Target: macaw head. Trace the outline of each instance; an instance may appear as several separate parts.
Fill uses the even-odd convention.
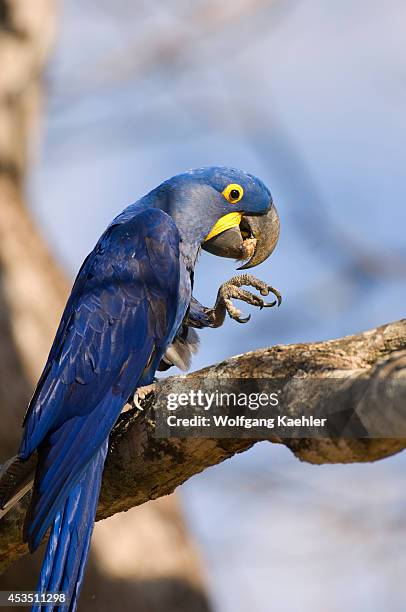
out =
[[[173,217],[180,231],[182,240],[218,256],[230,258],[247,262],[238,269],[251,268],[261,263],[274,251],[279,235],[279,218],[269,190],[261,180],[252,175],[240,170],[222,167],[210,167],[190,171],[172,178],[159,187],[160,205],[164,199],[167,205],[162,207]]]

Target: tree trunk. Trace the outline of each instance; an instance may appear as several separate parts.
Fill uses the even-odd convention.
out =
[[[0,437],[0,462],[16,452],[21,435],[21,422],[27,403],[42,369],[69,291],[69,284],[53,259],[25,204],[23,187],[29,147],[37,126],[41,95],[41,76],[52,42],[56,17],[54,0],[0,0],[0,171],[0,407],[2,418]],[[105,523],[95,530],[93,550],[80,603],[80,610],[136,609],[140,612],[194,610],[203,612],[209,609],[197,555],[184,527],[176,500],[173,496]],[[34,589],[41,554],[21,560],[0,578],[0,589]],[[125,567],[113,567],[109,564],[111,544],[124,527],[127,531],[119,552],[127,561]]]

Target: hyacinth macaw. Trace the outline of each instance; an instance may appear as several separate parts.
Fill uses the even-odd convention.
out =
[[[51,531],[41,571],[38,591],[64,591],[69,597],[68,611],[75,610],[81,585],[94,523],[109,435],[121,411],[137,390],[151,384],[157,371],[176,365],[186,370],[197,343],[194,328],[217,327],[223,323],[226,312],[237,321],[246,322],[232,302],[233,298],[261,307],[266,305],[262,298],[241,288],[244,284],[254,287],[264,296],[272,291],[280,301],[278,291],[245,273],[221,286],[214,309],[203,307],[192,295],[194,269],[201,247],[213,254],[248,262],[239,269],[257,266],[272,253],[279,235],[279,219],[269,190],[259,179],[245,172],[229,168],[211,167],[190,171],[171,178],[127,208],[111,223],[81,267],[68,300],[46,364],[24,419],[24,433],[18,456],[0,478],[0,505],[3,515],[26,492],[28,478],[17,476],[33,454],[38,454],[32,498],[25,522],[24,537],[31,551],[35,551],[50,526]],[[38,606],[32,610],[53,610],[53,606]]]

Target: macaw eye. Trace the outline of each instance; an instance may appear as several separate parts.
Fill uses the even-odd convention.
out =
[[[223,190],[222,194],[229,203],[234,204],[238,203],[242,198],[244,193],[243,189],[240,185],[236,184],[230,184]]]

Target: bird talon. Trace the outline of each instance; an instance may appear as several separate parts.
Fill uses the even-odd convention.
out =
[[[139,399],[137,395],[135,393],[132,401],[132,405],[133,409],[143,412],[143,409],[139,401]]]
[[[140,402],[144,400],[150,394],[155,391],[155,384],[149,384],[151,385],[146,385],[138,388],[134,394],[132,400],[131,404],[135,410],[143,411],[144,410]]]
[[[260,309],[273,307],[281,304],[282,298],[278,290],[277,290],[263,281],[261,281],[250,275],[243,275],[234,277],[220,287],[218,294],[217,302],[213,312],[216,312],[216,308],[223,308],[233,320],[242,323],[246,323],[250,320],[251,316],[243,317],[239,309],[234,306],[231,300],[233,299],[242,301]],[[277,299],[268,303],[259,296],[241,288],[244,286],[250,286],[257,290],[262,297],[268,296],[271,291]]]
[[[280,292],[278,290],[271,286],[268,286],[269,291],[273,293],[275,296],[277,300],[277,303],[278,307],[281,305],[282,301],[282,296]]]
[[[277,304],[277,300],[272,301],[274,302],[268,303],[264,303],[263,307],[270,308],[268,307],[273,307]],[[279,307],[279,304],[278,305]]]

